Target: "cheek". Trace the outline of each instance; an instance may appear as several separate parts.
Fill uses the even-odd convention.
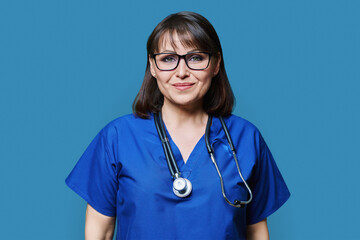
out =
[[[158,87],[160,91],[163,95],[166,95],[167,89],[166,83],[162,78],[161,80],[158,78],[156,79]]]
[[[158,87],[162,93],[163,86],[163,83],[158,79],[156,79],[156,80]]]
[[[210,88],[212,80],[213,79],[209,79],[204,85],[203,90],[204,94],[206,94]]]
[[[206,90],[210,87],[212,80],[212,75],[208,73],[205,75],[201,76],[200,75],[198,79],[199,79],[203,86],[203,88],[207,89]],[[201,79],[203,80],[200,80]]]
[[[199,89],[198,92],[200,98],[204,97],[209,90],[211,85],[212,79],[212,78],[204,78],[200,81],[198,81],[202,84],[199,85]]]
[[[157,70],[159,71],[156,71],[156,77],[158,84],[165,84],[169,82],[172,76],[171,72],[161,71]]]

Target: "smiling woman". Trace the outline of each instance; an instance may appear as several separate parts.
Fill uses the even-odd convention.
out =
[[[208,58],[208,64],[212,65],[210,68],[216,67],[218,72],[212,76],[210,87],[202,100],[202,107],[206,113],[216,116],[226,116],[232,113],[234,102],[234,97],[225,69],[220,41],[215,30],[208,20],[198,14],[186,12],[170,15],[157,25],[150,36],[147,43],[148,60],[144,80],[140,90],[134,102],[133,107],[135,113],[139,116],[145,118],[149,118],[149,112],[160,112],[163,105],[164,97],[155,80],[159,72],[171,71],[177,68],[183,58],[186,65],[185,71],[190,69],[192,74],[199,73],[202,71],[209,72],[208,65],[204,66],[207,61],[202,61],[202,66],[195,66],[196,64],[189,61],[190,54],[186,57],[180,55],[180,50],[184,51],[184,54],[193,52],[202,53],[201,57]],[[170,53],[173,62],[171,66],[164,69],[164,65],[161,60],[165,60],[162,55],[169,56],[163,53]],[[177,70],[184,70],[183,67]],[[184,75],[184,72],[179,73]]]
[[[146,71],[143,83],[133,105],[134,114],[117,118],[104,127],[94,139],[78,162],[66,181],[68,185],[88,202],[85,234],[87,239],[111,239],[114,231],[115,219],[117,218],[118,235],[115,239],[269,239],[266,218],[286,202],[290,194],[267,145],[256,127],[244,119],[231,114],[234,102],[234,97],[225,70],[222,51],[219,39],[210,22],[201,15],[191,12],[181,12],[168,16],[158,24],[148,39],[147,48],[148,53]]]
[[[149,60],[150,64],[151,74],[157,81],[157,85],[163,97],[162,111],[170,107],[169,105],[177,105],[192,111],[197,108],[202,110],[204,96],[208,91],[210,87],[212,78],[219,72],[219,68],[221,57],[216,57],[210,58],[211,53],[199,52],[198,50],[188,47],[183,46],[177,34],[173,34],[172,41],[168,33],[163,36],[162,44],[159,48],[159,53],[152,55]]]

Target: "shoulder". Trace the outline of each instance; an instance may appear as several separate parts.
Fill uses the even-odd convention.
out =
[[[152,122],[152,118],[148,119],[144,119],[134,115],[135,114],[127,114],[114,119],[108,123],[101,129],[100,134],[107,138],[116,137],[117,137],[126,133],[130,131],[135,131],[133,130],[141,131],[141,129],[145,129],[149,127],[149,126],[154,123]]]
[[[224,119],[233,141],[249,149],[254,147],[254,151],[259,152],[262,147],[264,143],[264,141],[260,131],[254,124],[247,120],[241,117],[234,115],[230,115]]]
[[[150,127],[149,127],[152,123],[152,119],[144,119],[137,117],[132,114],[128,114],[116,118],[107,123],[103,128],[99,131],[98,136],[105,145],[110,153],[114,153],[114,157],[118,155],[118,151],[124,146],[129,146],[129,142],[131,143],[136,136],[143,136]]]
[[[231,114],[231,115],[228,116],[224,118],[225,122],[228,127],[230,131],[239,131],[243,132],[244,131],[250,133],[256,134],[260,134],[260,132],[258,128],[252,123],[246,119],[243,118],[239,116]]]

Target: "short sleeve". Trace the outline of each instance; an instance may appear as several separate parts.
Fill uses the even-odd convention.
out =
[[[282,176],[267,145],[261,135],[259,133],[258,152],[257,161],[250,181],[250,185],[253,195],[253,200],[247,207],[247,224],[254,224],[263,220],[280,208],[288,199],[290,197],[290,193]]]
[[[112,154],[110,152],[105,138],[100,131],[87,148],[65,181],[68,186],[85,200],[97,211],[104,215],[111,216],[116,216],[116,198],[118,185],[117,180],[117,170],[115,161]]]

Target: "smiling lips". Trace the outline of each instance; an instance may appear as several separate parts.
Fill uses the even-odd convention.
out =
[[[172,85],[177,89],[182,91],[185,90],[186,90],[192,87],[195,83],[176,83]]]

